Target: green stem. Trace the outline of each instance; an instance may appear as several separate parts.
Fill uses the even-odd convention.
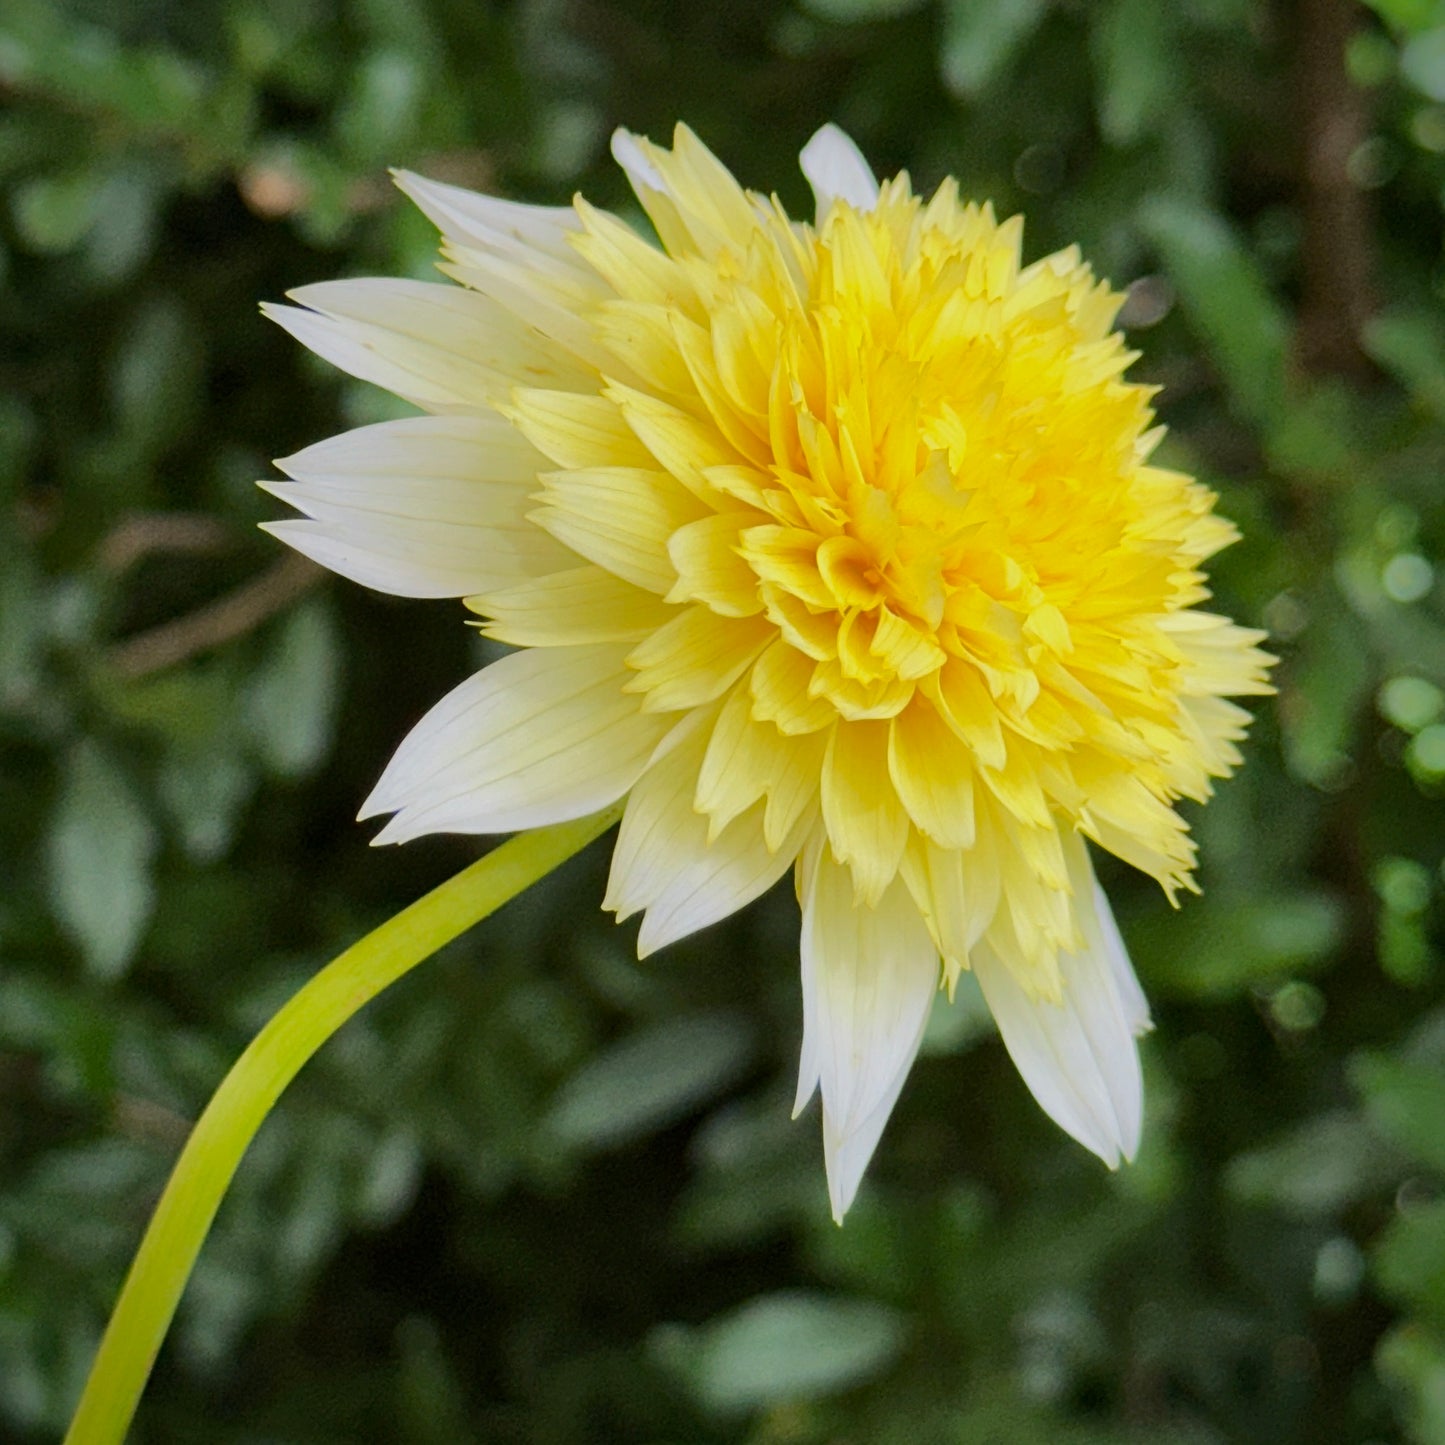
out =
[[[134,1261],[106,1331],[66,1439],[66,1445],[109,1445],[122,1441],[188,1277],[223,1196],[247,1147],[282,1091],[317,1050],[362,1006],[435,951],[530,886],[607,829],[621,813],[620,803],[593,816],[514,837],[377,928],[338,957],[301,989],[266,1025],[228,1073],[196,1125],[174,1169]]]

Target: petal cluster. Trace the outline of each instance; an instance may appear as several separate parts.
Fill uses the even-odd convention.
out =
[[[1120,299],[1070,250],[1023,265],[1021,222],[961,200],[952,181],[923,199],[903,174],[880,186],[848,138],[825,126],[801,155],[818,203],[813,223],[792,221],[776,201],[748,191],[682,126],[670,151],[623,132],[613,145],[661,244],[581,200],[560,210],[521,206],[404,175],[399,183],[441,230],[448,285],[370,279],[305,287],[271,314],[313,350],[428,413],[332,438],[279,464],[293,480],[269,488],[306,515],[270,529],[301,551],[363,584],[412,597],[464,597],[488,636],[517,649],[456,688],[419,723],[389,764],[362,813],[391,815],[378,840],[527,828],[582,815],[627,794],[605,906],[640,915],[643,954],[731,913],[794,868],[802,913],[803,1044],[797,1107],[820,1090],[833,1212],[847,1209],[912,1063],[936,993],[973,970],[1020,1072],[1049,1114],[1111,1166],[1136,1149],[1142,1104],[1135,1039],[1148,1012],[1090,863],[1086,838],[1155,877],[1170,895],[1193,887],[1194,846],[1175,807],[1236,767],[1247,716],[1229,697],[1268,691],[1261,636],[1208,611],[1203,562],[1236,535],[1197,481],[1149,461],[1158,440],[1147,389],[1123,379],[1132,356],[1112,326]]]

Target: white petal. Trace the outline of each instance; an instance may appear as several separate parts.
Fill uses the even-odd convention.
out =
[[[894,881],[874,908],[855,906],[852,873],[823,846],[808,858],[801,940],[806,1049],[815,1050],[824,1111],[824,1139],[833,1217],[840,1221],[852,1200],[919,1047],[939,981],[939,961],[923,919],[901,881]]]
[[[1153,1029],[1149,1005],[1133,968],[1109,903],[1096,878],[1087,844],[1080,834],[1066,834],[1062,840],[1065,859],[1085,942],[1086,948],[1097,951],[1107,959],[1126,1022],[1132,1034],[1137,1037]]]
[[[583,367],[574,356],[532,331],[494,300],[462,287],[388,278],[362,278],[303,286],[289,294],[304,308],[263,305],[262,310],[315,352],[360,379],[377,384],[426,409],[440,411],[485,409],[504,404],[515,386],[522,383],[574,390],[596,384],[596,374]]]
[[[624,129],[618,128],[611,137],[611,152],[618,165],[624,170],[635,189],[641,187],[665,193],[669,190],[666,182],[656,167],[648,158],[643,149],[638,137]]]
[[[819,129],[806,144],[800,156],[801,167],[814,192],[817,206],[817,221],[821,223],[835,199],[841,199],[859,211],[873,211],[878,201],[879,185],[869,165],[852,139],[835,124],[829,123]]]
[[[975,972],[1009,1053],[1040,1105],[1068,1132],[1112,1167],[1137,1152],[1142,1118],[1142,1078],[1134,1037],[1143,997],[1125,987],[1121,966],[1133,977],[1121,944],[1116,951],[1100,916],[1095,912],[1092,868],[1081,839],[1071,838],[1066,845],[1083,939],[1081,951],[1060,956],[1063,996],[1059,1004],[1030,998],[1004,962],[984,943],[972,955]]]
[[[777,851],[769,851],[764,840],[761,803],[735,820],[709,845],[708,820],[692,808],[698,773],[709,734],[707,713],[695,713],[676,729],[681,741],[673,741],[631,790],[614,853],[605,906],[617,912],[620,919],[646,909],[638,945],[640,957],[732,914],[770,888],[790,866],[813,820],[802,817]]]
[[[818,996],[814,952],[800,947],[802,1006],[802,1034],[798,1078],[792,1115],[795,1121],[811,1100],[818,1087],[820,1070],[816,1000]],[[797,863],[796,874],[796,890],[799,903],[812,896],[819,858],[827,845],[825,829],[815,829],[807,841]]]
[[[1124,1014],[1130,1030],[1136,1037],[1150,1031],[1153,1026],[1148,1002],[1134,970],[1107,897],[1096,881],[1093,886],[1095,908],[1103,947],[1110,961]]]
[[[578,214],[570,207],[545,207],[508,201],[398,170],[393,174],[397,185],[450,241],[478,249],[513,255],[521,259],[535,259],[539,253],[575,268],[584,269],[566,237],[582,228]]]
[[[575,564],[576,557],[528,518],[538,467],[546,461],[507,423],[493,416],[415,417],[361,428],[321,442],[277,463],[295,482],[259,484],[314,520],[265,524],[265,529],[332,570],[377,590],[410,597],[457,597],[502,587]]]
[[[446,262],[440,269],[466,286],[484,294],[529,327],[554,340],[588,365],[616,370],[616,362],[598,340],[589,313],[609,295],[607,286],[571,246],[568,238],[581,232],[581,221],[575,209],[530,206],[478,194],[404,172],[396,172],[397,183],[444,234]]]
[[[531,649],[509,655],[467,680],[436,704],[404,740],[358,816],[396,813],[375,842],[398,842],[432,832],[485,833],[513,831],[576,818],[606,806],[627,791],[643,771],[669,722],[640,712],[637,699],[621,691],[627,676],[622,660],[630,644]]]

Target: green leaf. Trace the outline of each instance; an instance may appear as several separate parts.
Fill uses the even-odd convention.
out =
[[[940,71],[945,86],[957,97],[968,99],[980,95],[1002,73],[1037,28],[1045,10],[1044,0],[949,0],[944,13],[944,30],[939,56]]]
[[[1240,415],[1257,424],[1269,425],[1283,413],[1286,397],[1286,362],[1289,332],[1287,316],[1268,288],[1258,264],[1228,223],[1214,212],[1183,196],[1157,195],[1143,202],[1138,211],[1138,224],[1158,251],[1190,322],[1203,341]]]
[[[327,752],[333,734],[340,676],[340,647],[328,608],[317,599],[299,606],[286,620],[265,665],[254,679],[248,693],[244,719],[263,765],[281,777],[302,777],[320,764]]]
[[[1407,388],[1413,401],[1437,419],[1445,419],[1445,331],[1433,311],[1385,311],[1367,322],[1361,339],[1368,354]]]
[[[64,928],[76,939],[93,974],[106,980],[118,976],[131,960],[151,913],[153,899],[152,862],[156,846],[155,830],[126,778],[91,741],[80,744],[67,761],[63,787],[48,841],[49,889],[54,908]]]
[[[1227,1168],[1226,1183],[1230,1193],[1241,1202],[1268,1206],[1302,1219],[1313,1219],[1337,1214],[1389,1180],[1397,1162],[1355,1113],[1342,1110],[1312,1119],[1271,1144],[1235,1157]]]
[[[879,1373],[899,1353],[906,1331],[899,1313],[875,1301],[791,1291],[757,1297],[736,1310],[695,1329],[665,1328],[655,1332],[649,1344],[658,1357],[684,1380],[706,1408],[723,1414],[785,1402],[815,1399],[851,1387]]]
[[[158,778],[158,795],[188,855],[199,862],[210,862],[225,855],[241,812],[254,787],[253,768],[233,751],[215,744],[175,748],[168,754]]]
[[[197,330],[176,297],[151,297],[136,308],[126,327],[112,371],[112,393],[116,414],[127,436],[138,445],[158,448],[183,433],[200,407],[201,356]]]
[[[417,57],[396,49],[383,49],[369,56],[352,78],[351,92],[336,116],[336,132],[350,158],[366,165],[402,150],[415,125],[419,107],[424,102],[427,76]]]
[[[1445,1175],[1445,1070],[1420,1061],[1382,1054],[1363,1054],[1351,1061],[1351,1079],[1364,1098],[1371,1122],[1387,1138],[1398,1145],[1421,1164]]]
[[[647,1135],[682,1118],[724,1091],[743,1074],[753,1055],[753,1030],[743,1015],[727,1012],[712,1012],[673,1019],[654,1025],[601,1052],[563,1084],[546,1119],[546,1129],[562,1143],[583,1149],[604,1149]]]
[[[1438,1445],[1445,1440],[1445,1338],[1411,1322],[1393,1327],[1381,1340],[1375,1354],[1375,1368],[1386,1383],[1404,1392],[1409,1399],[1408,1418],[1411,1430],[1410,1439],[1420,1445]]]
[[[857,23],[894,18],[920,7],[925,0],[802,0],[803,8],[822,19],[840,23]]]
[[[1445,4],[1440,0],[1365,0],[1366,4],[1394,28],[1408,34],[1438,26],[1445,18]]]
[[[1445,27],[1426,30],[1415,34],[1406,42],[1400,57],[1400,69],[1405,78],[1427,97],[1437,102],[1445,101]]]
[[[1181,84],[1174,23],[1176,10],[1155,0],[1113,0],[1091,29],[1099,75],[1096,96],[1100,128],[1107,140],[1118,146],[1130,146],[1157,132],[1161,120],[1179,92]]]
[[[1133,932],[1135,956],[1148,961],[1147,974],[1150,985],[1161,985],[1180,995],[1201,998],[1232,996],[1250,987],[1323,964],[1343,938],[1344,918],[1340,903],[1331,893],[1302,891],[1236,901],[1217,901],[1211,897],[1187,905],[1184,919],[1168,918],[1166,934],[1154,932],[1157,925],[1143,925]]]
[[[1306,782],[1330,786],[1346,767],[1360,714],[1368,707],[1374,675],[1368,634],[1356,611],[1346,604],[1332,584],[1310,598],[1310,620],[1296,645],[1287,686],[1287,704],[1281,711],[1289,771]]]
[[[1438,1327],[1445,1326],[1445,1200],[1425,1204],[1412,1204],[1392,1221],[1374,1250],[1375,1273],[1384,1292],[1398,1301],[1412,1305]]]
[[[0,544],[0,711],[19,710],[39,688],[43,614],[38,603],[41,581],[29,553]]]
[[[12,198],[12,212],[19,235],[27,248],[40,253],[58,253],[72,250],[81,243],[99,219],[102,198],[99,178],[88,172],[67,175],[40,176],[16,188]]]

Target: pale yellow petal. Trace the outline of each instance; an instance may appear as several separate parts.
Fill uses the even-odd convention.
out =
[[[584,558],[649,591],[665,596],[678,577],[667,550],[670,538],[678,528],[707,514],[707,510],[668,474],[643,468],[606,467],[543,473],[541,505],[529,515],[546,531]]]
[[[759,721],[775,724],[784,734],[806,734],[824,729],[836,719],[837,713],[827,699],[813,696],[809,690],[813,674],[813,661],[781,638],[770,643],[759,657],[750,674],[749,687],[753,701],[753,717]]]
[[[709,257],[726,244],[744,247],[758,227],[758,210],[728,171],[687,126],[677,125],[671,152],[641,137],[620,130],[614,138],[613,155],[627,171],[641,204],[655,223],[666,246],[674,253],[692,248]]]
[[[617,404],[630,428],[659,464],[695,495],[707,499],[715,496],[717,490],[707,476],[710,469],[737,462],[736,454],[711,425],[688,412],[650,395],[621,385],[611,385],[606,392],[608,398]]]
[[[531,649],[509,655],[470,678],[437,704],[404,740],[362,809],[362,817],[389,812],[396,814],[375,842],[398,842],[433,832],[489,833],[536,827],[593,813],[625,793],[640,776],[669,725],[666,719],[642,713],[636,699],[623,692],[625,643],[583,647]]]
[[[739,553],[739,533],[757,522],[758,513],[733,511],[714,514],[679,528],[669,539],[669,554],[679,578],[666,599],[673,602],[700,601],[724,616],[737,617],[752,616],[764,610],[756,574]]]
[[[912,822],[932,839],[946,848],[970,848],[976,839],[973,803],[974,769],[962,743],[929,703],[920,697],[891,720],[888,756],[889,775]]]
[[[817,798],[822,761],[826,746],[826,734],[818,733],[788,736],[771,723],[755,721],[751,715],[752,699],[745,684],[738,684],[729,695],[712,730],[698,776],[694,807],[709,817],[711,834],[719,831],[760,799],[767,799],[763,822],[766,846],[777,849]]]
[[[596,385],[596,374],[567,351],[526,328],[517,318],[488,298],[456,287],[420,282],[369,278],[309,285],[289,293],[304,309],[265,305],[262,310],[314,351],[363,380],[373,382],[427,409],[444,411],[489,408],[504,403],[519,379],[572,391]]]
[[[481,629],[488,637],[515,646],[563,646],[594,642],[633,641],[647,636],[668,622],[674,610],[649,593],[596,566],[586,566],[555,573],[466,598],[466,606],[487,618]]]
[[[889,726],[886,722],[839,723],[833,728],[822,768],[821,795],[823,817],[834,856],[851,868],[860,904],[874,908],[897,874],[910,832],[908,817],[888,777],[888,748]]]
[[[633,650],[626,661],[636,674],[627,684],[629,691],[646,695],[644,705],[650,711],[667,711],[699,706],[719,698],[743,673],[771,639],[771,632],[762,620],[723,618],[704,606],[688,606]]]
[[[606,398],[523,387],[514,391],[505,414],[534,447],[558,467],[573,469],[600,467],[651,467],[653,460],[627,425],[618,407]]]

